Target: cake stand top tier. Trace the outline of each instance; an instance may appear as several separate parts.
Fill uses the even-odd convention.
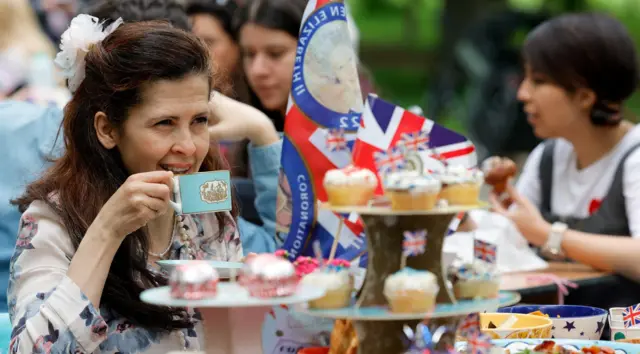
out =
[[[480,202],[476,205],[460,206],[450,206],[437,208],[426,210],[408,210],[404,211],[392,210],[390,206],[351,206],[339,207],[333,206],[328,203],[319,203],[319,207],[325,209],[338,213],[344,214],[351,213],[356,213],[360,215],[379,215],[381,216],[388,215],[447,215],[456,214],[460,212],[466,212],[479,209],[486,209],[489,207],[488,203]]]

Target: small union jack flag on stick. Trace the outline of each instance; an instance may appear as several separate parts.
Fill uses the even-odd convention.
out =
[[[467,353],[472,354],[488,354],[492,347],[491,340],[489,336],[478,331],[470,334],[467,338]]]
[[[458,328],[461,336],[466,337],[473,333],[480,332],[480,318],[478,313],[472,313],[467,316],[461,323]]]
[[[415,232],[407,231],[404,232],[403,251],[404,256],[416,256],[424,253],[426,249],[427,237],[427,230],[420,230]]]
[[[396,172],[404,168],[406,163],[403,152],[398,148],[394,148],[388,152],[375,152],[374,156],[378,170],[382,173]]]
[[[474,259],[481,260],[487,263],[492,264],[496,264],[497,247],[490,243],[478,239],[474,239]]]
[[[429,149],[429,136],[427,131],[422,130],[417,132],[403,133],[400,140],[397,144],[403,148],[407,151],[423,151]]]
[[[412,256],[416,256],[424,253],[426,249],[427,239],[427,230],[419,230],[413,232],[409,231],[405,231],[403,234],[404,239],[402,245],[401,269],[406,267],[407,257]]]
[[[630,328],[640,324],[640,304],[635,304],[637,305],[630,306],[624,309],[622,313],[625,328]]]
[[[333,152],[344,151],[348,149],[347,142],[344,131],[344,129],[329,129],[326,138],[326,145],[329,150]]]

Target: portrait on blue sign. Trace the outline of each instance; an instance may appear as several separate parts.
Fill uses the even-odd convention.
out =
[[[354,51],[350,39],[345,34],[347,24],[342,20],[329,23],[318,29],[316,35],[311,38],[304,60],[304,80],[311,95],[323,106],[333,111],[344,114],[362,111],[362,102],[357,71],[352,69],[357,65]],[[329,50],[330,54],[326,55]]]

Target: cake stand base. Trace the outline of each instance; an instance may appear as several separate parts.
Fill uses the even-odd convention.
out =
[[[270,305],[265,307],[215,308],[203,308],[199,309],[203,316],[205,336],[205,352],[208,354],[231,354],[252,353],[259,354],[263,353],[262,344],[262,326],[265,316],[272,308]]]
[[[412,321],[354,321],[354,325],[358,339],[358,353],[377,354],[400,354],[405,352],[410,342],[403,334],[403,330],[404,324],[414,329],[420,321],[414,320]]]

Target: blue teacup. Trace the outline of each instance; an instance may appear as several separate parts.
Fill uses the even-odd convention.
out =
[[[213,213],[223,211],[228,211],[232,210],[231,193],[230,172],[227,170],[202,172],[186,175],[178,175],[173,178],[173,198],[170,202],[171,207],[179,214],[190,214]]]

